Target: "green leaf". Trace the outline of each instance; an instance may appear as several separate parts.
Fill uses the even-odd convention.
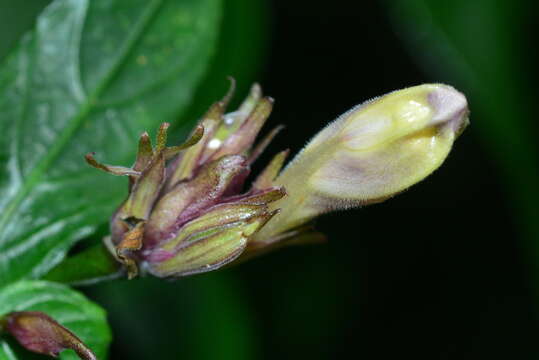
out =
[[[97,157],[109,163],[126,164],[133,160],[136,139],[141,131],[156,127],[159,122],[175,120],[190,101],[214,48],[221,10],[221,0],[112,0],[55,0],[38,18],[35,30],[27,35],[0,69],[0,122],[3,132],[0,145],[0,285],[23,278],[33,278],[41,276],[62,260],[67,250],[78,240],[92,233],[98,224],[105,222],[124,196],[125,181],[111,178],[86,165],[82,156],[91,151],[97,151]]]
[[[16,44],[19,38],[26,32],[31,29],[36,17],[50,2],[50,0],[35,0],[22,2],[17,0],[2,0],[0,3],[0,59],[4,57]]]
[[[87,299],[81,294],[63,285],[41,281],[20,281],[0,289],[0,315],[15,311],[42,311],[70,330],[78,337],[94,352],[98,359],[102,360],[106,359],[108,346],[111,340],[111,332],[107,324],[105,311]],[[0,338],[0,360],[28,359],[32,354],[7,337]],[[61,352],[60,359],[65,360],[78,358],[73,351]]]

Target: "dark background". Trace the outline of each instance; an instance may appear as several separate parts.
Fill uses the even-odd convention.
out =
[[[539,329],[535,311],[530,267],[511,212],[503,182],[498,176],[500,166],[483,145],[480,130],[475,128],[475,118],[487,116],[476,108],[473,93],[470,97],[471,126],[458,140],[453,151],[444,165],[424,182],[385,203],[325,217],[318,221],[318,228],[329,235],[330,243],[314,248],[288,250],[245,266],[240,273],[253,297],[258,299],[255,309],[263,317],[265,350],[271,357],[344,358],[346,354],[368,359],[406,357],[438,359],[536,358]],[[446,75],[434,75],[419,66],[402,40],[403,34],[391,24],[383,2],[294,2],[276,1],[273,6],[274,14],[270,55],[262,77],[266,91],[278,100],[271,121],[287,124],[286,134],[276,141],[278,149],[286,146],[290,138],[297,139],[292,149],[297,150],[324,124],[359,102],[395,89],[427,82],[446,81],[458,88],[463,86]]]
[[[513,9],[504,1],[338,1],[326,2],[278,0],[263,3],[234,0],[227,3],[221,47],[214,65],[219,68],[205,80],[213,85],[209,91],[201,90],[189,115],[198,114],[227,86],[221,74],[235,75],[243,92],[252,81],[258,81],[277,102],[267,128],[282,123],[288,126],[258,164],[266,162],[273,153],[289,146],[295,153],[325,124],[358,103],[396,89],[428,82],[447,82],[469,95],[472,125],[462,134],[444,165],[426,180],[385,203],[324,216],[316,224],[330,238],[328,244],[287,249],[227,270],[171,282],[146,279],[133,282],[113,282],[84,290],[108,310],[115,337],[110,359],[290,359],[297,358],[320,359],[351,358],[378,359],[409,358],[444,359],[535,359],[539,354],[538,284],[536,213],[538,193],[534,186],[537,156],[522,149],[537,149],[536,141],[525,146],[521,133],[537,137],[537,89],[531,85],[537,80],[537,28],[531,1],[522,1]],[[32,24],[31,14],[48,1],[35,2],[31,5],[13,2],[6,6],[24,19],[11,25],[19,33]],[[475,72],[471,75],[442,46],[446,40]],[[411,15],[432,9],[430,21],[422,25]],[[11,39],[4,31],[5,49],[9,48]],[[431,30],[434,23],[442,36]],[[241,27],[248,22],[250,31]]]

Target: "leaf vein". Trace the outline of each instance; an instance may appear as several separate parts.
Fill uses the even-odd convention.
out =
[[[18,207],[31,190],[37,185],[39,181],[46,171],[59,156],[71,137],[78,131],[93,109],[99,98],[118,74],[121,68],[125,63],[134,47],[141,38],[146,28],[155,18],[164,2],[163,0],[153,0],[147,7],[140,18],[133,27],[133,31],[127,38],[124,44],[120,49],[119,54],[109,72],[82,105],[78,113],[73,117],[60,135],[56,143],[52,146],[50,150],[30,173],[23,184],[5,208],[0,218],[0,229],[3,229],[7,223],[16,213]],[[81,27],[81,32],[83,31],[83,27]]]

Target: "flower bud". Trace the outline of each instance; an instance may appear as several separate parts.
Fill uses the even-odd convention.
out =
[[[96,360],[95,356],[89,348],[75,335],[46,314],[39,312],[22,311],[9,313],[2,320],[2,326],[25,348],[30,351],[41,354],[57,357],[60,352],[65,349],[73,349],[81,359],[88,360]]]
[[[281,173],[282,167],[288,154],[287,150],[278,153],[248,188],[244,187],[251,166],[282,127],[278,126],[253,147],[258,133],[271,112],[273,100],[263,96],[258,85],[253,86],[249,95],[237,111],[225,114],[234,86],[224,98],[211,106],[184,145],[166,147],[167,123],[161,125],[154,148],[147,133],[141,135],[136,162],[131,168],[105,165],[97,162],[90,153],[86,158],[90,165],[113,174],[129,176],[129,195],[113,216],[111,222],[111,234],[105,242],[113,254],[126,268],[129,278],[136,276],[140,268],[158,277],[178,277],[213,270],[225,265],[241,256],[243,260],[287,244],[296,244],[322,241],[325,237],[304,223],[325,212],[382,201],[409,187],[434,171],[445,159],[455,139],[467,124],[468,109],[465,97],[450,86],[436,84],[418,86],[394,92],[354,108],[323,129]]]
[[[466,98],[452,87],[439,84],[427,84],[393,92],[360,105],[345,113],[316,135],[271,184],[286,188],[289,196],[274,203],[271,207],[282,208],[281,213],[273,219],[256,235],[256,239],[266,239],[302,224],[316,216],[326,212],[379,202],[391,197],[423,179],[439,167],[447,156],[455,139],[468,123],[468,110]]]

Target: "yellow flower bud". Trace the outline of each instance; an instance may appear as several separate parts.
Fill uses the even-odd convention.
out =
[[[248,188],[245,183],[252,164],[282,127],[277,127],[255,145],[256,136],[272,110],[273,99],[263,96],[258,85],[253,86],[250,94],[236,112],[224,114],[234,88],[233,83],[231,89],[223,99],[212,105],[188,140],[180,146],[166,147],[168,123],[159,128],[155,148],[146,132],[141,136],[135,164],[130,168],[100,164],[89,154],[86,159],[90,165],[110,173],[129,177],[129,196],[111,218],[111,235],[104,241],[117,260],[125,266],[129,279],[137,276],[140,269],[159,277],[178,277],[214,270],[236,260],[242,261],[285,245],[319,242],[326,238],[305,223],[326,212],[383,201],[423,179],[439,167],[447,156],[455,139],[468,123],[468,109],[465,97],[450,86],[438,84],[423,85],[396,91],[353,108],[325,128],[281,171],[288,153],[286,149],[275,156]]]
[[[382,201],[402,191],[425,178],[441,165],[447,156],[455,139],[468,123],[468,108],[466,98],[452,87],[440,84],[426,84],[393,92],[358,106],[345,113],[315,136],[274,181],[273,185],[285,187],[289,196],[273,203],[272,207],[281,208],[281,213],[276,216],[256,235],[256,239],[265,239],[302,224],[316,216],[329,211],[353,207]]]

